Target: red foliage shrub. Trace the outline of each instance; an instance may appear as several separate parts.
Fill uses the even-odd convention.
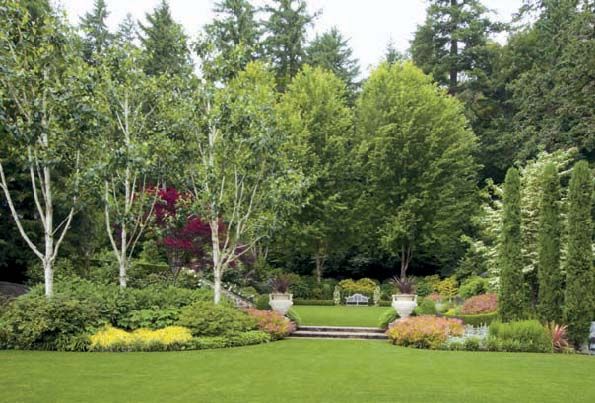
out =
[[[558,324],[551,322],[553,323],[548,324],[548,328],[549,332],[552,342],[553,348],[555,352],[563,352],[568,350],[569,346],[567,335],[567,326]]]
[[[489,294],[478,295],[470,298],[465,301],[461,309],[461,314],[477,314],[494,312],[498,310],[498,299],[497,295],[492,293],[487,293]]]
[[[462,336],[464,331],[463,322],[458,319],[454,319],[429,315],[421,315],[423,316],[410,317],[396,321],[387,332],[387,336],[393,344],[412,347],[436,349],[446,342],[449,336]]]
[[[424,298],[427,299],[428,299],[436,303],[437,302],[441,302],[442,300],[441,294],[434,292],[429,295]]]
[[[271,311],[252,309],[248,309],[247,313],[251,316],[257,319],[259,329],[270,334],[272,339],[275,340],[282,339],[295,331],[295,324],[285,317],[275,311]]]

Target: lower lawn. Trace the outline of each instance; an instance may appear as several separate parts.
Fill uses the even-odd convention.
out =
[[[73,353],[0,351],[0,401],[5,402],[323,402],[590,402],[595,402],[595,383],[593,379],[595,357],[572,355],[430,351],[400,348],[381,341],[291,339],[263,345],[220,350],[158,353]]]
[[[300,315],[303,325],[351,326],[372,327],[377,327],[379,319],[382,313],[393,308],[388,307],[356,306],[294,306],[293,309]]]

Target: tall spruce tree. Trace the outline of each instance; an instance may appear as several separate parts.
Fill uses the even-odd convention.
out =
[[[80,28],[83,33],[84,53],[86,60],[92,60],[94,52],[95,53],[101,54],[109,45],[113,37],[113,36],[109,31],[106,22],[107,17],[109,14],[105,0],[95,0],[92,10],[81,17]]]
[[[395,46],[394,42],[391,38],[387,44],[384,55],[383,60],[384,61],[390,64],[394,64],[394,63],[403,61],[407,59],[407,55],[404,53],[399,51]]]
[[[458,93],[461,75],[473,76],[473,70],[480,62],[490,33],[500,27],[488,18],[486,7],[478,0],[431,0],[427,12],[427,17],[425,23],[419,27],[411,44],[411,52],[414,63],[428,74],[432,74],[435,80],[442,84],[447,86],[451,94]]]
[[[276,71],[278,87],[283,90],[300,69],[306,55],[306,33],[308,26],[312,24],[317,14],[308,13],[306,0],[273,0],[271,5],[267,5],[264,9],[268,14],[268,18],[264,23],[266,37],[264,41],[264,52],[271,60]]]
[[[500,315],[503,321],[512,321],[525,318],[527,314],[525,288],[524,282],[521,243],[521,196],[520,192],[521,184],[519,171],[515,168],[510,168],[507,172],[503,188],[503,210],[501,240],[499,255],[500,277]]]
[[[158,75],[166,73],[173,75],[186,75],[190,73],[192,68],[186,35],[181,25],[175,22],[171,14],[169,5],[166,0],[162,0],[160,4],[150,13],[146,14],[147,24],[139,24],[142,31],[141,41],[146,53],[146,57],[145,72],[150,75]]]
[[[353,52],[347,39],[343,37],[337,28],[333,27],[329,31],[315,37],[306,50],[306,62],[311,65],[317,67],[321,67],[332,72],[344,82],[350,94],[354,94],[358,85],[357,79],[360,71],[359,69],[358,60],[353,57]]]
[[[129,12],[124,19],[120,23],[116,32],[115,37],[117,41],[124,44],[133,45],[138,38],[137,24]]]
[[[542,180],[542,194],[540,206],[538,241],[538,260],[537,271],[539,283],[537,312],[542,321],[553,321],[561,324],[563,315],[562,308],[564,300],[563,283],[563,278],[560,268],[560,250],[561,246],[560,235],[560,181],[556,164],[550,163],[544,168]]]
[[[586,161],[580,161],[574,166],[569,187],[568,206],[568,240],[566,262],[566,287],[564,313],[565,322],[568,326],[568,333],[570,341],[577,347],[586,342],[589,332],[589,326],[593,312],[594,276],[592,264],[593,257],[592,250],[592,216],[593,176]]]
[[[196,52],[203,62],[203,72],[214,80],[227,81],[236,76],[238,72],[243,70],[249,62],[254,61],[260,56],[261,50],[260,37],[262,32],[259,22],[255,19],[256,9],[248,0],[223,0],[216,3],[214,9],[215,17],[212,23],[208,24],[204,27],[204,33],[198,40],[194,47]]]

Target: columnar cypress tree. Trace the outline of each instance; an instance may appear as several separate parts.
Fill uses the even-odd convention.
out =
[[[560,196],[560,187],[558,171],[555,164],[551,163],[545,166],[543,173],[542,193],[540,211],[538,237],[538,273],[539,286],[537,311],[541,320],[561,323],[563,313],[562,308],[564,297],[562,284],[563,280],[560,268],[560,212],[559,208]]]
[[[503,321],[510,321],[522,319],[526,316],[526,303],[524,282],[522,268],[521,233],[520,183],[520,176],[517,168],[510,168],[507,172],[503,189],[503,217],[500,249],[499,253],[500,279],[500,315]]]
[[[592,315],[593,293],[594,286],[593,282],[592,255],[592,227],[591,212],[593,185],[593,179],[587,161],[580,161],[574,167],[569,187],[568,238],[566,269],[567,283],[565,299],[564,316],[565,321],[568,326],[568,333],[570,341],[577,347],[586,341],[589,333],[589,324]]]

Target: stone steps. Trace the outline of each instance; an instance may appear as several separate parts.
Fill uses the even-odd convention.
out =
[[[313,338],[336,339],[379,339],[377,340],[387,339],[383,329],[367,327],[349,327],[327,326],[300,326],[290,337],[303,338]]]

